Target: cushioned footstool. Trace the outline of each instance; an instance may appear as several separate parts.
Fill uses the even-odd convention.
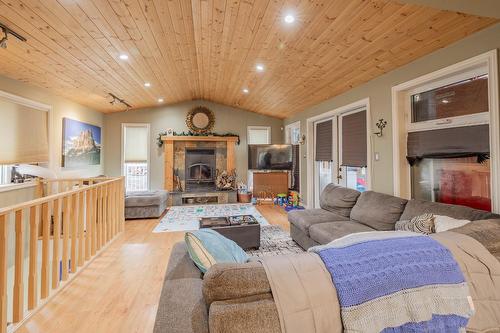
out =
[[[167,207],[168,191],[158,190],[157,191],[135,192],[130,192],[126,194],[125,201],[125,219],[142,218],[157,218],[161,216]]]

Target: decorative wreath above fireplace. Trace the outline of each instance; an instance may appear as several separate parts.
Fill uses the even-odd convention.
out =
[[[198,106],[188,112],[186,119],[186,124],[190,131],[201,134],[202,133],[206,133],[211,132],[215,124],[215,116],[211,110],[203,106]]]

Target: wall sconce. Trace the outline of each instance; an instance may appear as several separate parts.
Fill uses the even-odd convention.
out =
[[[306,138],[305,134],[302,134],[298,142],[300,145],[304,145],[306,140]]]
[[[379,132],[375,132],[374,134],[378,136],[376,137],[382,137],[383,133],[383,129],[387,126],[387,121],[385,121],[383,118],[379,119],[375,126],[379,129]]]

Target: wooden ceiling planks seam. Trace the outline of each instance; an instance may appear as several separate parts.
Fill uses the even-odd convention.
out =
[[[0,0],[0,21],[27,37],[28,43],[9,41],[8,50],[0,49],[0,74],[49,89],[74,101],[105,112],[122,110],[109,104],[107,93],[111,92],[125,99],[136,108],[155,106],[161,96],[168,104],[195,99],[204,99],[280,118],[284,118],[337,95],[499,21],[388,0],[86,0]],[[296,23],[288,26],[282,20],[289,9],[296,14]],[[257,62],[263,63],[266,69],[262,74],[254,70]],[[126,62],[118,58],[123,52],[130,56]],[[242,94],[242,88],[249,88],[250,94]],[[144,87],[145,82],[151,82],[151,88]]]

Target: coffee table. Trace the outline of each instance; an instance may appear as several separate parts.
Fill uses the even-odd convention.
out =
[[[244,249],[259,248],[260,246],[260,224],[250,215],[237,215],[239,216],[219,217],[200,218],[200,229],[206,228],[210,228],[218,232],[222,235],[232,240]]]

